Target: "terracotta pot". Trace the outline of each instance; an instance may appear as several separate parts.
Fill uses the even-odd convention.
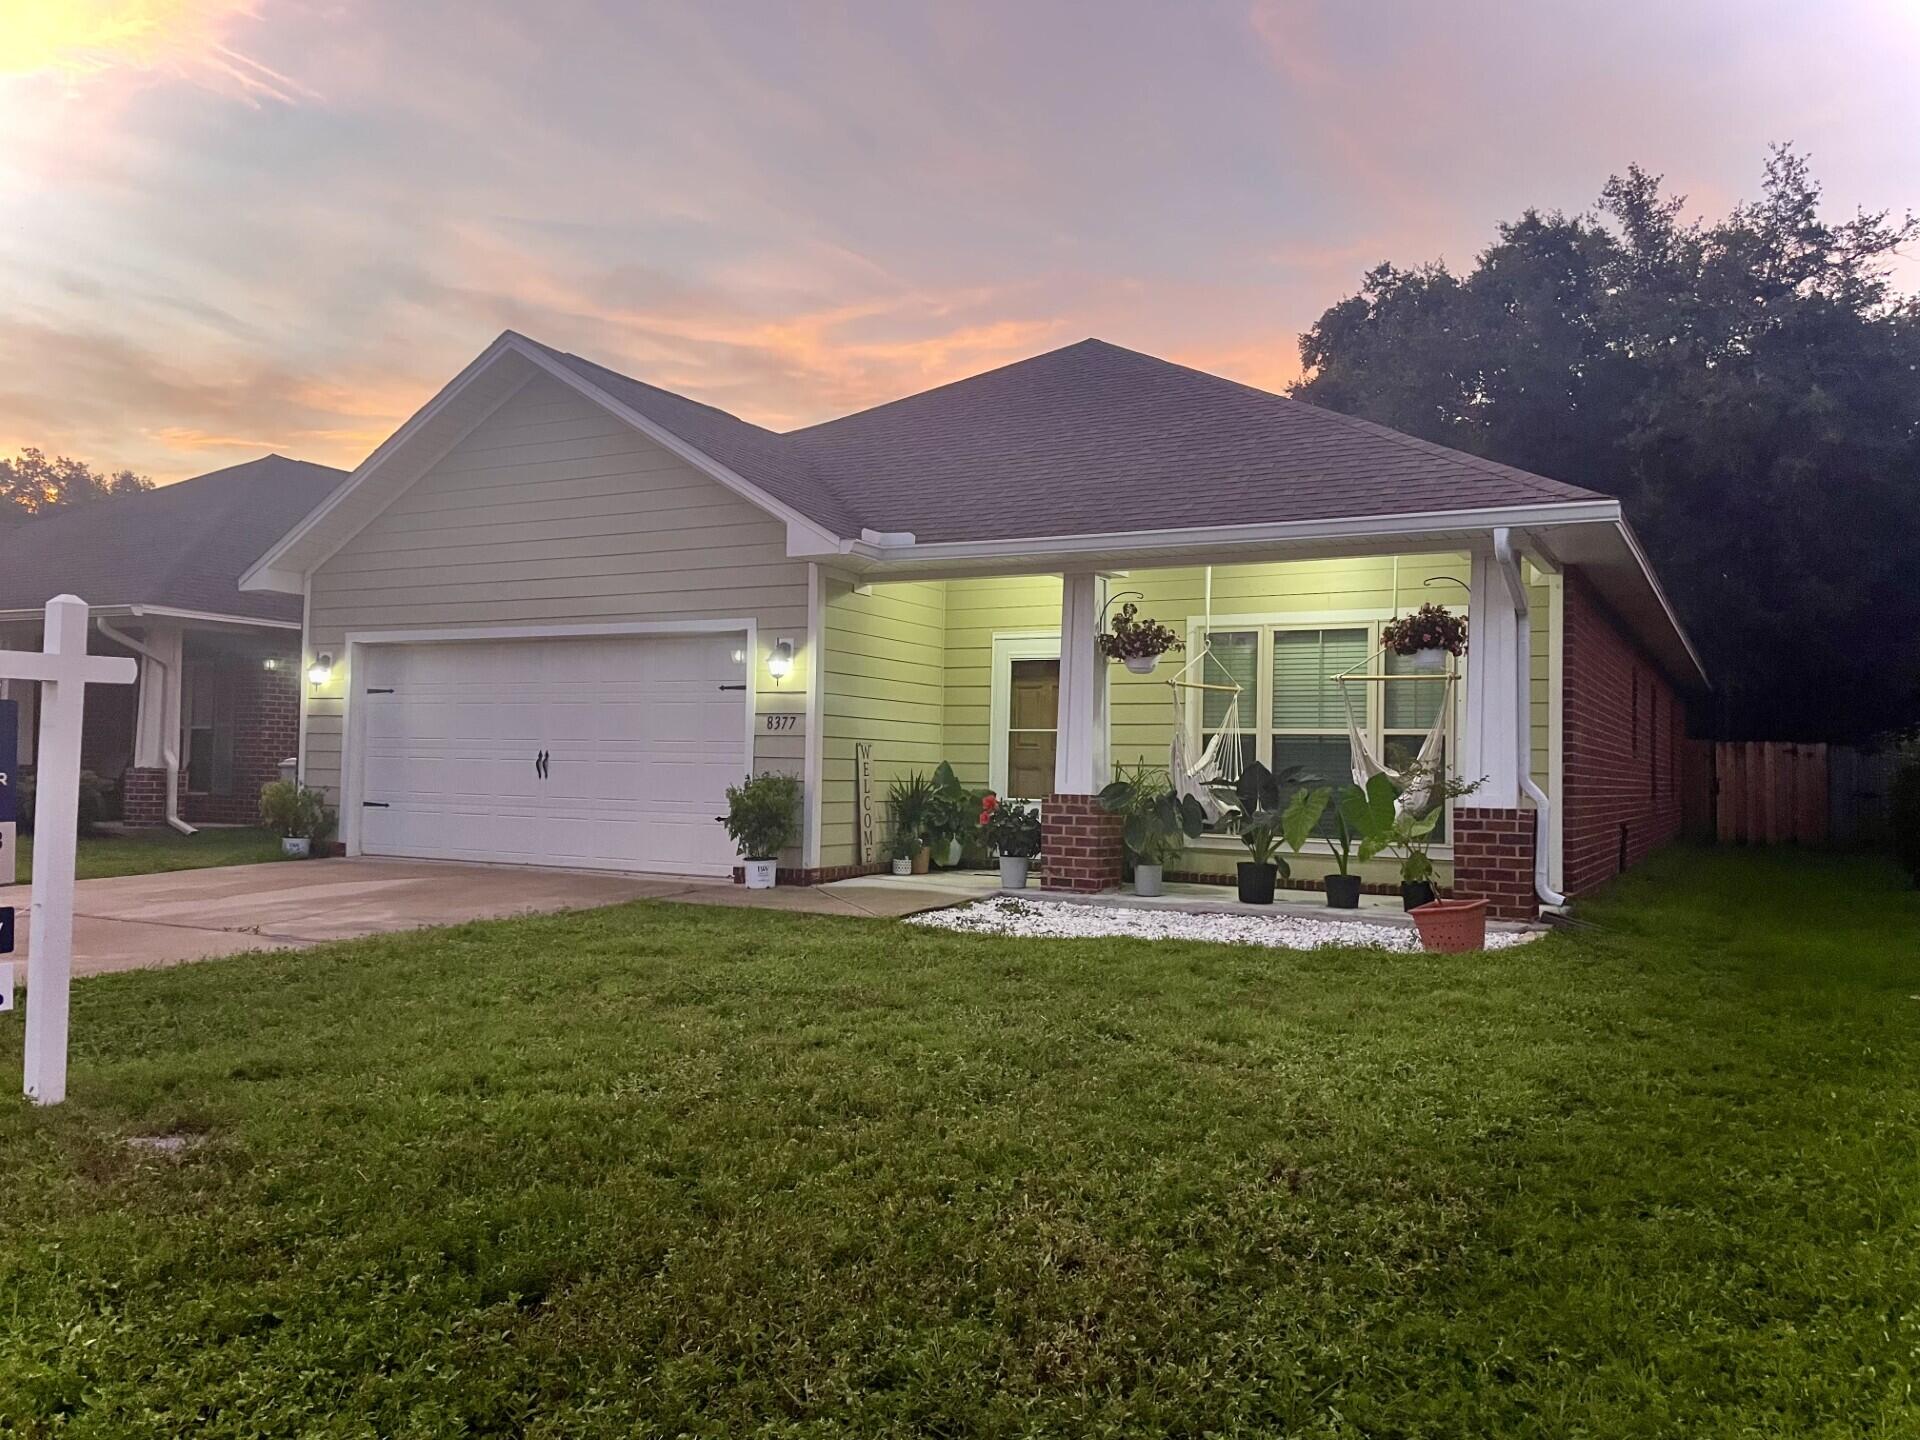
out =
[[[1483,899],[1466,900],[1436,900],[1411,911],[1426,951],[1436,953],[1458,953],[1484,949],[1486,944],[1487,902]]]
[[[923,845],[915,854],[912,861],[912,873],[917,875],[928,874],[931,864],[931,848]]]

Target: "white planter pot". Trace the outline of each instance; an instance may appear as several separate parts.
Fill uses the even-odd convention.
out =
[[[913,873],[913,863],[911,857],[892,858],[891,865],[891,873],[895,876],[910,877]]]
[[[284,857],[293,858],[305,858],[309,856],[312,843],[308,837],[282,837],[282,849]]]
[[[960,864],[964,851],[963,843],[957,838],[948,843],[942,857],[942,864],[948,868],[955,868]]]
[[[750,889],[772,889],[776,884],[777,860],[746,859],[744,863],[746,887]]]
[[[1031,862],[1031,857],[1002,856],[999,860],[1001,888],[1006,889],[1024,889],[1028,885]]]
[[[1152,674],[1157,667],[1159,660],[1159,656],[1127,657],[1123,662],[1129,672],[1140,675]]]
[[[1419,650],[1407,657],[1410,670],[1419,673],[1439,673],[1445,670],[1448,657],[1448,651],[1438,648]]]
[[[1136,864],[1134,870],[1134,892],[1141,897],[1158,897],[1164,895],[1163,880],[1163,866],[1158,864]]]

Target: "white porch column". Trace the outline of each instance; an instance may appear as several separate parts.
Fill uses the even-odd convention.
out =
[[[139,676],[132,765],[137,768],[164,769],[167,750],[179,751],[181,730],[182,631],[178,625],[150,624],[140,639],[159,657],[138,656]]]
[[[1059,794],[1096,795],[1111,779],[1107,748],[1108,666],[1095,651],[1095,639],[1108,589],[1105,577],[1094,573],[1063,574],[1055,790]]]
[[[1499,566],[1490,549],[1476,549],[1472,555],[1469,609],[1470,639],[1466,679],[1466,711],[1459,769],[1460,779],[1471,781],[1486,777],[1481,789],[1462,803],[1475,808],[1511,810],[1521,806],[1517,695],[1523,694],[1519,672],[1518,618]]]

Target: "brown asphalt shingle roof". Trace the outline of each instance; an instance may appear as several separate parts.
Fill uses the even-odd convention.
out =
[[[300,597],[238,590],[238,580],[247,568],[345,479],[346,471],[269,454],[263,458],[135,495],[112,498],[26,521],[0,533],[0,610],[37,608],[59,593],[74,593],[93,606],[151,605],[253,619],[300,621]]]
[[[812,427],[780,435],[560,351],[540,347],[582,377],[840,536],[856,537],[862,528],[913,532],[920,542],[976,541],[1461,510],[1605,498],[1589,491],[1425,442],[1370,423],[1094,339]]]

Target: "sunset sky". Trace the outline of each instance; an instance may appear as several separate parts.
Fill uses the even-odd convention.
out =
[[[1298,374],[1296,335],[1378,261],[1462,264],[1523,206],[1585,208],[1610,173],[1638,160],[1711,214],[1756,193],[1767,143],[1790,140],[1810,156],[1834,212],[1920,205],[1920,3],[1751,0],[1611,4],[1089,3],[510,3],[506,0],[0,0],[0,455],[29,444],[172,481],[270,451],[354,464],[503,328],[512,327],[779,429],[815,421],[1091,335],[1278,389]]]

